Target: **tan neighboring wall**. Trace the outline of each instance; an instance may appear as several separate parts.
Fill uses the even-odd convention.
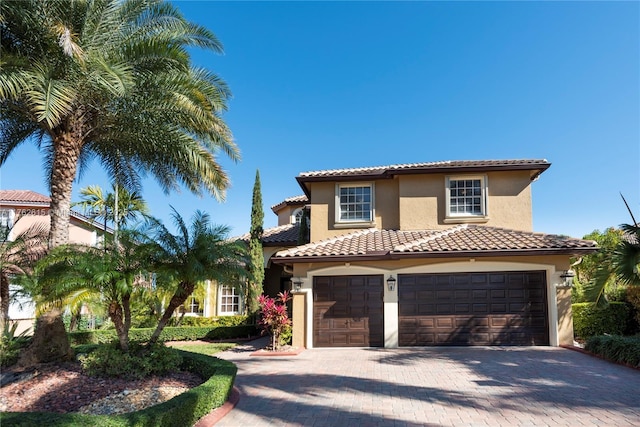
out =
[[[15,221],[20,217],[13,228],[12,232],[13,236],[17,235],[33,226],[43,226],[48,234],[50,224],[49,209],[43,209],[13,208],[15,207],[2,206],[2,209],[15,209],[16,211],[33,212],[36,214],[26,214],[16,215]],[[70,220],[69,233],[69,242],[78,244],[93,245],[97,244],[97,233],[94,228],[90,225],[72,217]]]
[[[305,335],[306,347],[312,347],[313,305],[312,285],[314,275],[337,275],[384,274],[386,280],[390,275],[424,273],[448,273],[465,272],[545,270],[547,277],[547,295],[550,345],[555,346],[565,344],[573,344],[573,329],[571,309],[571,290],[560,286],[563,281],[560,276],[564,270],[569,269],[569,259],[565,255],[550,256],[484,257],[468,259],[453,258],[427,259],[411,259],[359,262],[309,263],[294,264],[294,277],[299,277],[303,281],[301,292],[306,293],[305,305],[304,309],[306,313],[304,322],[294,322],[294,339],[299,340],[301,335]],[[390,292],[385,288],[385,347],[397,347],[398,312],[397,307],[397,291]],[[294,306],[294,311],[300,312],[302,308]]]

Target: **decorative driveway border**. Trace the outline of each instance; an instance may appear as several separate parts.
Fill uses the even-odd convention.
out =
[[[229,426],[437,426],[640,426],[640,372],[567,349],[548,347],[443,347],[384,349],[309,349],[294,357],[262,358],[249,357],[254,348],[248,345],[217,354],[222,358],[232,361],[239,367],[236,385],[240,392],[240,399],[236,407],[215,424],[220,427]]]

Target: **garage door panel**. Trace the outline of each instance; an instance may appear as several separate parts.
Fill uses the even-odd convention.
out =
[[[383,332],[384,323],[383,304],[383,276],[319,276],[314,278],[313,293],[314,293],[313,338],[314,346],[320,347],[367,346],[382,346],[384,341]]]
[[[435,305],[435,310],[437,314],[440,314],[451,313],[453,309],[454,305],[455,304],[447,303],[440,303]]]
[[[531,271],[527,272],[506,272],[398,275],[399,311],[399,345],[548,345],[548,325],[545,272]]]
[[[493,313],[506,313],[507,311],[507,304],[505,303],[492,303],[490,306],[490,312]]]
[[[466,303],[467,304],[455,304],[454,309],[456,314],[467,314],[469,313],[471,308],[470,304]]]
[[[508,297],[511,299],[520,299],[524,300],[526,298],[525,291],[524,289],[509,289],[508,293]]]
[[[490,298],[495,299],[503,299],[507,297],[506,290],[504,289],[492,289],[490,292]]]

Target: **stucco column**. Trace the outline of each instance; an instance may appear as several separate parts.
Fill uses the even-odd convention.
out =
[[[397,280],[393,290],[389,290],[387,282],[389,276],[393,276],[397,279],[397,275],[389,274],[384,277],[385,282],[383,283],[384,289],[384,348],[397,348],[399,344],[398,327],[399,329],[398,318],[398,285]]]
[[[560,286],[556,288],[556,294],[558,317],[558,345],[573,345],[574,338],[573,323],[571,300],[571,287]]]
[[[305,348],[306,338],[306,292],[295,292],[291,295],[293,296],[292,305],[292,347]]]

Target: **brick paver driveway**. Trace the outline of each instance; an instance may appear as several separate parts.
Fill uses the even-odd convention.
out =
[[[216,425],[249,427],[279,425],[302,426],[330,426],[499,425],[640,426],[640,371],[612,364],[571,350],[547,347],[441,348],[368,349],[310,349],[295,357],[250,357],[247,349],[219,353],[221,357],[235,362],[239,368],[236,384],[241,393],[239,404]]]

